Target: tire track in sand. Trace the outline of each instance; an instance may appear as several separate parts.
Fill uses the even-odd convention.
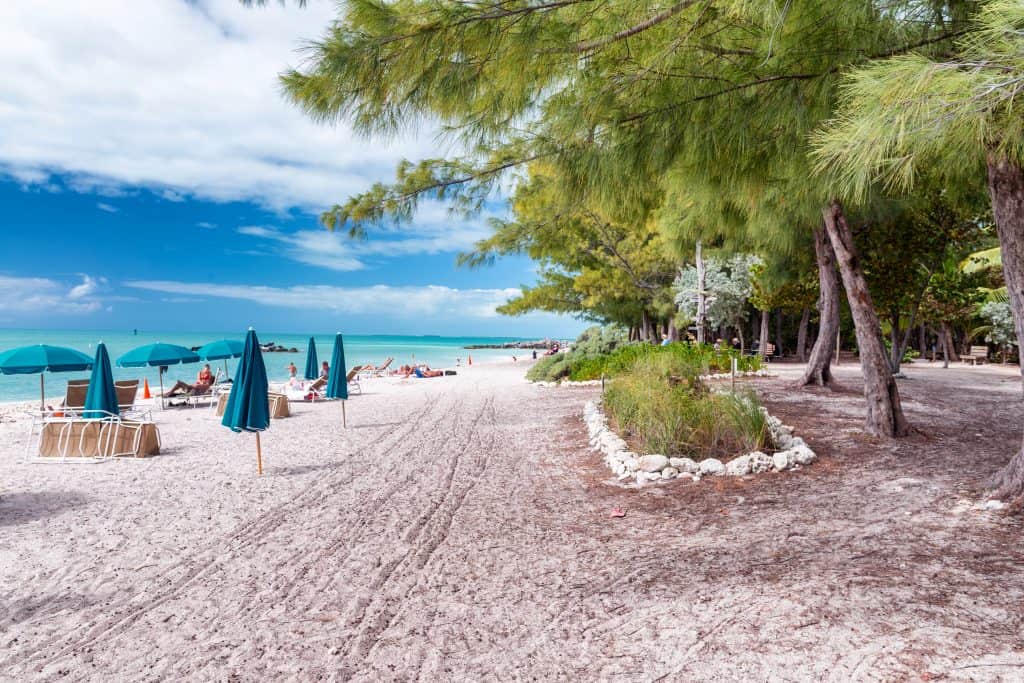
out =
[[[207,544],[202,550],[172,564],[160,573],[165,576],[178,570],[184,570],[184,574],[151,596],[144,590],[102,607],[103,613],[111,615],[96,622],[82,635],[71,642],[65,642],[76,634],[66,634],[35,646],[33,651],[13,654],[14,662],[9,658],[0,661],[0,665],[9,666],[15,663],[26,665],[38,664],[40,659],[47,666],[57,665],[63,659],[100,639],[124,632],[146,614],[174,599],[202,577],[223,566],[259,541],[271,530],[279,528],[295,510],[323,506],[329,499],[334,488],[351,482],[359,474],[355,472],[336,472],[329,476],[316,478],[296,496],[264,513],[240,524],[227,534]],[[407,441],[411,435],[417,432],[426,416],[437,409],[440,404],[427,401],[422,409],[398,430],[392,431],[386,439],[391,443],[385,450]],[[377,498],[376,507],[381,507],[405,482],[396,482]],[[65,641],[56,653],[46,652],[47,648],[58,644]]]
[[[448,537],[453,519],[477,481],[477,477],[471,477],[465,485],[459,486],[457,475],[467,450],[479,438],[479,424],[488,416],[493,420],[493,395],[488,395],[476,412],[465,434],[451,450],[452,455],[442,483],[444,493],[438,501],[422,513],[406,533],[405,539],[413,544],[412,548],[387,564],[373,582],[373,596],[355,619],[348,621],[355,629],[343,642],[342,648],[347,659],[356,663],[363,661],[376,645],[380,635],[388,629],[399,610],[403,600],[421,580],[421,572],[437,549]],[[454,439],[450,437],[444,441],[445,446]]]

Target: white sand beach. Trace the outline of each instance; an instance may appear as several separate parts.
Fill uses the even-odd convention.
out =
[[[992,466],[983,459],[963,469],[900,457],[895,445],[877,457],[897,460],[907,479],[899,486],[842,449],[862,436],[835,431],[836,420],[855,420],[863,400],[855,390],[818,404],[816,392],[788,392],[784,377],[758,382],[773,410],[798,426],[824,458],[801,473],[624,488],[613,483],[599,457],[586,449],[581,407],[597,389],[538,388],[523,381],[524,363],[461,368],[457,377],[422,380],[370,380],[348,404],[349,430],[341,430],[339,404],[293,404],[293,417],[275,422],[263,436],[265,476],[256,477],[253,437],[224,430],[208,408],[157,412],[165,450],[157,457],[92,465],[20,464],[25,423],[0,423],[0,680],[178,680],[866,680],[944,671],[952,681],[1020,669],[961,669],[957,666],[1021,665],[1021,556],[1011,543],[1021,522],[982,513],[953,514],[954,507]],[[1008,378],[990,371],[970,396],[972,406],[1020,421],[1019,405],[985,400],[994,393],[1019,390]],[[926,375],[911,368],[907,402],[918,421],[929,411]],[[1008,430],[1005,443],[985,442],[993,458],[1010,451],[1014,430]],[[989,587],[993,563],[1004,567],[997,592]],[[807,418],[823,406],[836,406],[829,421]],[[609,518],[613,505],[626,508],[626,518]],[[842,381],[856,383],[856,371],[844,367]]]

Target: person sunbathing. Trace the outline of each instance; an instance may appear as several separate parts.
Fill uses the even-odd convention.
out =
[[[439,377],[444,375],[444,372],[440,370],[431,370],[428,366],[414,368],[413,375],[419,378],[424,378]]]
[[[169,391],[164,394],[165,397],[171,397],[181,395],[201,395],[209,392],[214,380],[214,376],[208,364],[198,373],[196,383],[190,384],[178,379],[176,383]]]

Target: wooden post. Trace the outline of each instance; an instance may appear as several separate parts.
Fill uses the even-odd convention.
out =
[[[344,400],[343,399],[342,404],[343,427],[343,428],[347,428],[346,412],[345,407],[346,401]]]
[[[262,476],[262,459],[261,450],[260,433],[258,430],[256,433],[256,444],[257,458],[258,474]]]

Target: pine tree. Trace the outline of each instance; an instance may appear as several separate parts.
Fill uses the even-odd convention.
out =
[[[1004,276],[1019,338],[1024,337],[1024,122],[1014,104],[1024,85],[1024,5],[1016,0],[993,0],[979,13],[977,26],[960,40],[958,52],[949,59],[936,60],[915,54],[892,57],[852,71],[843,89],[843,106],[831,124],[816,136],[820,169],[831,174],[850,196],[866,197],[877,182],[897,190],[912,190],[922,166],[944,174],[951,183],[970,183],[986,176],[1001,249]],[[1024,444],[992,482],[998,495],[1024,499]]]

